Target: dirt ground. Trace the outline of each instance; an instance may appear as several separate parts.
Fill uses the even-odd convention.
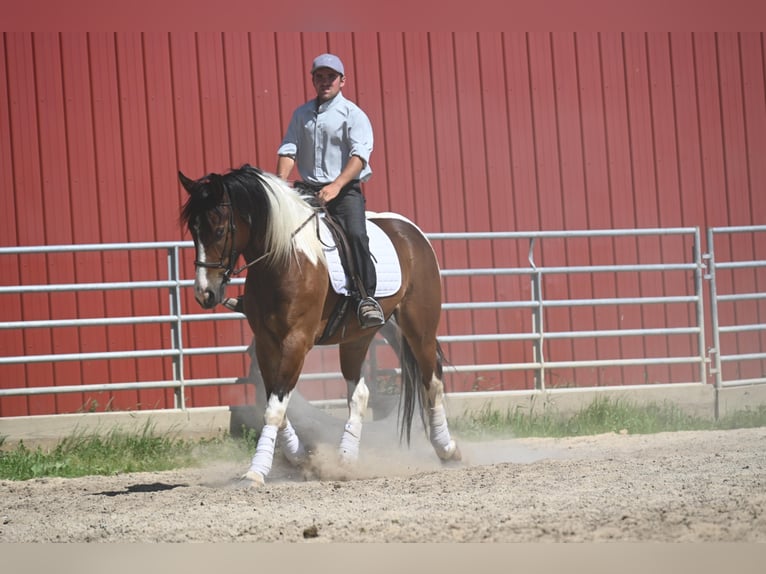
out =
[[[766,542],[766,428],[744,430],[670,433],[639,436],[613,434],[575,438],[461,442],[464,461],[456,466],[442,466],[427,445],[416,441],[407,451],[375,444],[366,449],[363,436],[361,460],[352,475],[334,466],[334,453],[329,446],[317,449],[311,473],[288,467],[279,455],[266,485],[257,490],[237,481],[248,461],[234,461],[199,469],[71,479],[39,479],[22,482],[0,481],[0,542],[225,542],[229,541],[346,542],[482,542],[591,541]]]

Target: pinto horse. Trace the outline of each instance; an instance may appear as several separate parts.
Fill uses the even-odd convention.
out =
[[[330,334],[325,331],[342,296],[333,290],[329,277],[325,243],[320,237],[319,226],[323,224],[315,204],[281,178],[247,165],[224,174],[210,174],[193,181],[179,172],[179,180],[189,195],[180,216],[194,239],[196,255],[195,298],[202,307],[209,310],[224,301],[225,288],[231,276],[248,269],[244,293],[244,311],[254,336],[255,353],[266,391],[264,423],[249,470],[243,477],[256,485],[263,484],[272,467],[275,445],[278,441],[289,462],[299,464],[306,460],[306,452],[286,415],[289,398],[296,385],[307,354],[315,344],[338,344],[342,375],[347,382],[349,415],[341,438],[339,451],[342,463],[352,464],[358,457],[363,415],[369,398],[369,390],[361,376],[362,365],[377,328],[361,329],[354,313],[348,313]],[[370,214],[368,225],[378,225],[393,243],[401,271],[401,285],[393,295],[378,298],[387,320],[395,326],[401,365],[403,394],[400,432],[409,440],[415,403],[420,406],[420,415],[437,456],[444,461],[460,459],[460,451],[450,435],[444,405],[444,388],[442,380],[442,353],[436,335],[441,313],[441,289],[439,265],[431,244],[418,227],[404,217],[390,214]],[[235,268],[240,255],[245,265]]]

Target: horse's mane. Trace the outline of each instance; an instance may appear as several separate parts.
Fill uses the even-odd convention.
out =
[[[324,254],[317,230],[318,219],[314,222],[307,221],[314,215],[314,209],[300,193],[281,178],[246,164],[225,174],[211,174],[195,182],[203,193],[192,194],[182,212],[182,220],[188,224],[193,215],[205,212],[215,207],[206,196],[222,196],[212,188],[209,195],[203,192],[203,186],[220,186],[220,190],[228,194],[235,212],[249,223],[250,227],[261,226],[260,232],[264,233],[265,262],[270,265],[281,266],[286,264],[296,251],[302,251],[312,264],[324,259]],[[259,229],[252,229],[252,233],[258,233]]]

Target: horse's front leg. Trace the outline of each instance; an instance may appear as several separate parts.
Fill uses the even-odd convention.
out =
[[[306,455],[306,451],[288,418],[285,416],[284,420],[280,426],[277,435],[277,441],[283,453],[290,463],[296,465],[300,465],[305,461]],[[251,382],[255,388],[256,405],[260,408],[261,405],[266,405],[268,401],[263,378],[260,370],[260,366],[255,351],[254,341],[248,348],[248,352],[251,362],[249,376]],[[265,410],[262,416],[265,416]]]
[[[272,467],[276,440],[280,430],[288,427],[289,423],[286,417],[287,407],[291,393],[285,394],[281,400],[277,394],[272,393],[268,399],[264,416],[264,425],[261,431],[253,458],[249,469],[243,478],[249,480],[255,485],[261,485],[265,483],[265,478],[270,472]]]
[[[346,423],[342,437],[339,450],[341,462],[347,464],[352,464],[358,460],[363,418],[366,411],[369,398],[369,390],[363,378],[360,378],[358,382],[351,380],[347,380],[348,392],[349,397],[348,401],[349,413],[349,417]]]

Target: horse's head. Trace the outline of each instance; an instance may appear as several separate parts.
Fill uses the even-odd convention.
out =
[[[195,244],[195,298],[203,308],[210,309],[223,301],[225,288],[230,278],[241,250],[242,234],[238,232],[236,223],[237,219],[229,196],[222,182],[222,175],[211,174],[197,180],[191,180],[179,171],[179,180],[190,196],[182,209],[181,220],[187,224]]]

